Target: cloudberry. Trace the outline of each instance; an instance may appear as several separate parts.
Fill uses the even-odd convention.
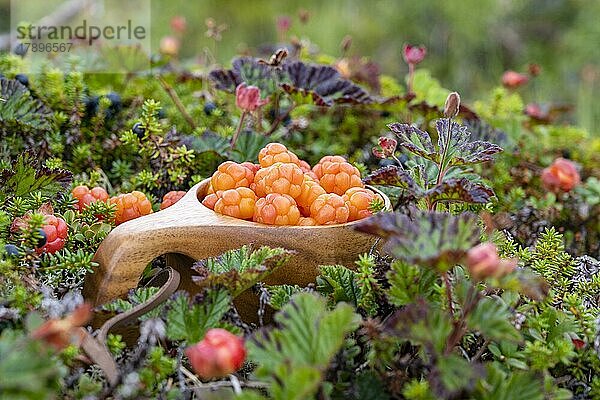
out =
[[[259,197],[264,197],[268,194],[272,193],[276,193],[289,195],[294,198],[300,196],[304,179],[304,175],[301,170],[297,165],[288,163],[276,163],[269,167],[260,169],[257,173],[255,177],[254,183],[251,187]]]
[[[317,225],[316,221],[313,218],[309,217],[300,217],[298,224],[298,226],[313,226]]]
[[[261,165],[259,164],[255,164],[251,162],[242,162],[241,165],[251,170],[253,174],[257,174],[256,173],[261,167]]]
[[[320,195],[327,192],[321,187],[319,183],[313,180],[305,175],[305,178],[302,186],[302,190],[300,196],[296,199],[298,206],[300,210],[304,216],[310,216],[310,208],[315,199]]]
[[[110,199],[111,204],[116,204],[115,220],[115,224],[118,225],[124,222],[152,213],[152,206],[150,202],[147,198],[144,193],[137,191],[132,191],[134,192],[119,195]]]
[[[218,212],[218,213],[242,219],[251,219],[254,214],[256,199],[256,195],[251,189],[243,187],[231,189],[221,192],[219,197],[214,206],[214,211]]]
[[[312,169],[313,173],[314,172],[318,179],[320,179],[323,174],[322,168],[324,163],[340,163],[347,162],[347,161],[344,157],[340,156],[325,156],[321,158],[321,159]]]
[[[51,215],[45,215],[44,220],[44,226],[41,227],[44,232],[46,237],[46,244],[35,250],[39,253],[46,252],[51,254],[61,250],[64,246],[67,237],[68,231],[66,223],[62,218]]]
[[[205,196],[206,197],[202,200],[202,204],[208,208],[212,210],[214,210],[215,205],[216,203],[219,199],[219,195],[216,193],[212,193]],[[220,190],[219,194],[223,192],[221,191]]]
[[[76,187],[72,190],[72,194],[74,198],[78,200],[78,202],[75,206],[76,209],[81,211],[87,206],[92,203],[98,201],[107,201],[109,198],[109,196],[105,189],[99,187],[95,187],[90,190],[87,186],[81,185]]]
[[[312,172],[312,170],[310,166],[307,162],[303,160],[299,160],[299,162],[298,164],[301,169],[304,173]]]
[[[226,161],[218,167],[218,170],[212,175],[211,182],[212,188],[216,191],[232,189],[239,187],[249,187],[254,180],[254,173],[249,168],[231,161]]]
[[[273,225],[296,225],[300,218],[300,213],[295,201],[292,197],[286,194],[270,193],[265,198],[261,198],[257,201],[253,220],[256,222]]]
[[[344,200],[349,209],[349,216],[348,221],[353,221],[373,215],[370,209],[371,202],[375,199],[380,197],[372,191],[366,188],[352,187],[346,191],[343,197]]]
[[[260,150],[258,157],[259,162],[262,168],[268,167],[278,162],[287,163],[292,163],[300,166],[300,162],[297,156],[292,152],[287,149],[285,145],[278,143],[268,143],[264,148]]]
[[[360,173],[357,168],[344,160],[343,157],[337,156],[332,156],[331,159],[323,160],[328,157],[324,157],[314,168],[313,171],[319,179],[319,182],[324,189],[329,193],[334,193],[342,196],[350,187],[363,187],[363,184],[361,180]]]
[[[342,197],[333,193],[320,194],[311,205],[311,216],[318,225],[323,225],[344,223],[348,221],[349,215],[349,209]]]
[[[170,191],[163,196],[163,199],[160,208],[162,210],[169,207],[179,201],[186,193],[185,191]]]

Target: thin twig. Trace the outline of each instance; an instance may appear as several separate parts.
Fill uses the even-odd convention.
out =
[[[238,125],[233,137],[232,138],[230,144],[232,149],[233,149],[235,145],[242,128],[244,120],[247,114],[246,110],[241,114],[240,119]]]
[[[452,294],[451,285],[448,273],[444,271],[443,276],[444,282],[447,299],[448,303],[449,311],[451,318],[454,322],[454,311]]]
[[[284,113],[278,116],[276,120],[274,121],[269,130],[265,135],[266,136],[270,136],[277,128],[285,118],[287,118],[296,106],[294,103],[285,113]]]
[[[478,361],[481,356],[482,356],[490,342],[490,339],[485,339],[484,343],[482,345],[478,350],[477,352],[470,361],[473,362]]]
[[[187,111],[174,89],[160,76],[157,77],[162,86],[173,101],[175,105],[184,118],[192,128],[192,129],[196,129],[196,125],[191,115]]]

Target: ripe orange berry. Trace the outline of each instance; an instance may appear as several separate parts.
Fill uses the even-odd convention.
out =
[[[340,163],[347,162],[347,161],[344,157],[340,156],[325,156],[321,158],[321,160],[313,167],[312,171],[314,172],[318,179],[320,179],[323,174],[322,168],[324,163]]]
[[[147,198],[144,193],[137,191],[132,191],[134,192],[119,195],[110,199],[110,203],[116,205],[115,224],[118,225],[124,222],[152,213],[152,206],[150,202]]]
[[[256,203],[255,211],[253,219],[256,222],[273,225],[296,225],[300,218],[300,213],[294,199],[290,196],[286,194],[271,193],[264,198],[260,198]]]
[[[223,191],[219,191],[221,192],[208,194],[202,201],[202,204],[208,208],[212,210],[214,210],[215,205],[218,200],[219,200],[219,196],[222,192]]]
[[[232,189],[239,187],[249,187],[254,180],[254,173],[249,168],[231,161],[226,161],[219,166],[217,171],[212,175],[211,182],[212,188],[216,191]]]
[[[288,163],[276,163],[269,167],[260,169],[256,174],[253,185],[251,187],[259,197],[264,197],[268,194],[272,193],[276,193],[289,195],[294,198],[300,196],[302,189],[302,185],[304,181],[304,175],[301,170],[297,165]]]
[[[312,170],[310,166],[307,162],[303,160],[299,160],[299,164],[298,164],[301,169],[305,174],[309,172],[312,172]]]
[[[348,207],[341,196],[333,193],[325,193],[327,194],[322,194],[317,197],[311,206],[311,216],[318,225],[323,225],[344,223],[348,221],[349,211]]]
[[[381,197],[372,191],[366,188],[352,187],[346,191],[343,197],[344,200],[349,209],[349,216],[348,221],[354,221],[373,215],[369,208],[372,201]]]
[[[90,190],[87,186],[81,185],[76,187],[72,190],[72,194],[74,198],[78,200],[78,202],[75,206],[76,209],[80,211],[82,210],[90,204],[97,201],[107,201],[109,198],[109,196],[105,189],[99,187],[95,187]]]
[[[309,217],[300,217],[298,224],[298,226],[316,226],[317,224],[315,220],[313,218]]]
[[[254,215],[256,199],[256,195],[250,188],[240,187],[239,188],[226,190],[218,194],[220,195],[214,206],[214,211],[226,215],[242,219],[251,219]]]
[[[310,216],[310,208],[315,199],[320,195],[327,192],[322,188],[318,182],[313,180],[305,175],[304,181],[302,186],[302,190],[300,196],[296,199],[297,203],[302,215],[306,216]]]
[[[256,164],[249,162],[244,162],[240,164],[252,171],[253,174],[257,174],[256,173],[261,167],[261,165],[260,164]]]
[[[169,207],[179,201],[186,193],[185,191],[170,191],[163,196],[163,199],[160,208],[162,210]]]
[[[292,163],[300,166],[299,158],[293,153],[287,149],[285,145],[278,143],[268,143],[264,148],[260,150],[258,157],[259,162],[262,168],[268,167],[278,162],[287,163]]]
[[[342,196],[350,187],[363,187],[363,184],[361,180],[360,173],[356,167],[345,161],[340,161],[344,159],[339,156],[333,156],[333,158],[323,161],[323,158],[320,163],[316,165],[313,171],[319,179],[319,182],[324,189],[329,193],[334,193]]]

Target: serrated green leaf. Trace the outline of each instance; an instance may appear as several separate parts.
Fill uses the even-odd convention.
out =
[[[341,301],[350,302],[356,306],[360,299],[360,290],[357,285],[356,280],[357,273],[344,266],[337,265],[335,266],[319,266],[320,274],[317,278],[317,290],[322,294],[331,297],[333,303],[337,303]]]
[[[231,303],[230,297],[224,289],[217,291],[210,291],[201,304],[194,304],[190,305],[190,300],[187,293],[181,293],[174,299],[166,303],[169,310],[167,314],[167,337],[172,340],[180,340],[190,344],[196,343],[201,340],[208,329],[216,326],[230,307]]]
[[[288,303],[293,295],[302,291],[301,287],[297,285],[276,285],[272,286],[268,286],[267,288],[269,292],[269,304],[272,308],[276,310],[280,310],[284,305]]]
[[[293,252],[280,248],[271,248],[264,246],[256,249],[250,246],[244,246],[240,249],[229,251],[216,258],[210,258],[194,264],[193,269],[200,274],[192,277],[193,281],[202,288],[213,287],[221,287],[227,289],[233,298],[237,296],[259,282],[264,280],[275,271],[284,265]]]
[[[307,391],[301,390],[306,399],[316,391],[326,369],[332,358],[344,344],[345,335],[357,328],[360,318],[347,303],[340,303],[331,311],[327,311],[325,299],[315,294],[307,293],[300,293],[293,296],[290,302],[283,307],[274,317],[277,325],[275,329],[258,331],[247,343],[249,358],[260,365],[255,374],[260,378],[269,380],[274,387],[270,389],[272,394],[291,393],[304,387],[309,389]],[[295,375],[298,370],[303,372]]]
[[[470,329],[481,332],[485,337],[494,340],[512,340],[517,341],[521,339],[521,335],[511,323],[510,320],[511,314],[507,307],[498,300],[488,297],[483,297],[477,304],[474,310],[468,315],[467,324]]]

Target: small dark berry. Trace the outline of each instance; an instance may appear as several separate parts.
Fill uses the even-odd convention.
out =
[[[111,106],[119,110],[122,105],[122,101],[120,95],[114,92],[113,92],[106,94],[106,98],[108,98],[111,102]]]
[[[204,113],[207,115],[211,115],[213,112],[217,107],[216,106],[213,102],[206,102],[203,108]]]
[[[28,77],[24,74],[19,74],[15,75],[15,80],[19,81],[21,84],[27,87],[29,87],[29,81]]]
[[[382,116],[380,117],[386,118],[391,116],[391,113],[389,111],[385,110],[383,111],[382,111],[380,115]]]
[[[121,110],[122,106],[122,102],[121,97],[116,93],[112,92],[108,94],[107,93],[106,98],[110,100],[111,104],[110,105],[107,109],[106,112],[106,118],[111,118],[113,117]]]
[[[288,126],[290,125],[292,120],[289,114],[287,115],[286,115],[282,122],[283,126],[287,127]]]
[[[166,118],[166,114],[164,110],[162,108],[160,109],[159,110],[156,115],[156,118],[161,119],[162,119]]]
[[[47,244],[47,236],[44,230],[43,229],[39,229],[39,235],[41,236],[37,244],[37,248],[40,248]]]
[[[132,132],[140,139],[142,139],[145,135],[145,129],[139,122],[133,125]]]
[[[12,256],[17,256],[19,255],[19,251],[18,247],[12,244],[6,244],[4,248],[7,255]]]
[[[97,96],[88,96],[84,101],[84,102],[86,109],[86,114],[89,118],[96,115],[99,104],[99,97]]]
[[[566,159],[570,159],[571,157],[571,152],[567,149],[566,149],[561,152],[562,153],[562,157]]]
[[[24,57],[25,56],[27,52],[27,48],[23,43],[19,43],[19,44],[15,46],[13,50],[14,54],[19,56]]]

